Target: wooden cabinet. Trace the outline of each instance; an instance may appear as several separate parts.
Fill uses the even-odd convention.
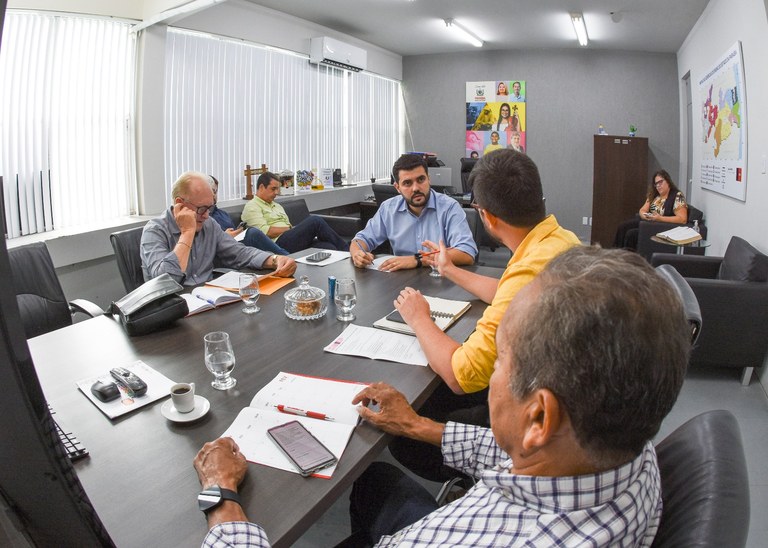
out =
[[[648,139],[637,137],[594,135],[593,197],[591,242],[600,244],[604,247],[612,247],[617,227],[620,223],[636,214],[644,202],[650,180],[648,172]]]

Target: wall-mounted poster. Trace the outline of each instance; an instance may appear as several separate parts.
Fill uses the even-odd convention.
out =
[[[526,82],[515,80],[498,80],[494,81],[466,82],[466,108],[465,153],[466,157],[479,157],[494,150],[508,147],[525,153],[526,147]]]
[[[747,153],[746,102],[741,44],[738,42],[717,60],[712,69],[699,79],[702,130],[700,178],[702,188],[718,192],[743,201],[746,199],[746,179]]]

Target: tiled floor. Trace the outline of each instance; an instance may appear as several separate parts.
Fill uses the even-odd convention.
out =
[[[657,439],[662,439],[687,420],[705,411],[717,409],[730,410],[738,420],[744,444],[750,481],[751,515],[748,548],[763,548],[768,545],[768,398],[762,386],[755,377],[748,387],[741,387],[738,371],[713,369],[689,372],[676,405],[663,423]],[[335,503],[313,527],[308,530],[295,545],[300,548],[332,546],[349,535],[348,492]],[[434,493],[438,492],[439,484],[423,482]],[[381,459],[394,462],[386,451]]]

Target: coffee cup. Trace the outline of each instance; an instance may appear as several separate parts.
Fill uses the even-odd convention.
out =
[[[195,387],[194,383],[177,383],[171,387],[170,392],[174,407],[180,413],[188,413],[194,410],[195,404]]]

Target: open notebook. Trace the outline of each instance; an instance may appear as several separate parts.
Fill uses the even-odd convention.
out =
[[[452,300],[435,297],[425,296],[430,306],[430,314],[436,324],[441,330],[445,331],[454,323],[471,307],[471,302]],[[413,331],[404,321],[397,310],[382,318],[374,322],[373,326],[377,328],[413,335]]]

